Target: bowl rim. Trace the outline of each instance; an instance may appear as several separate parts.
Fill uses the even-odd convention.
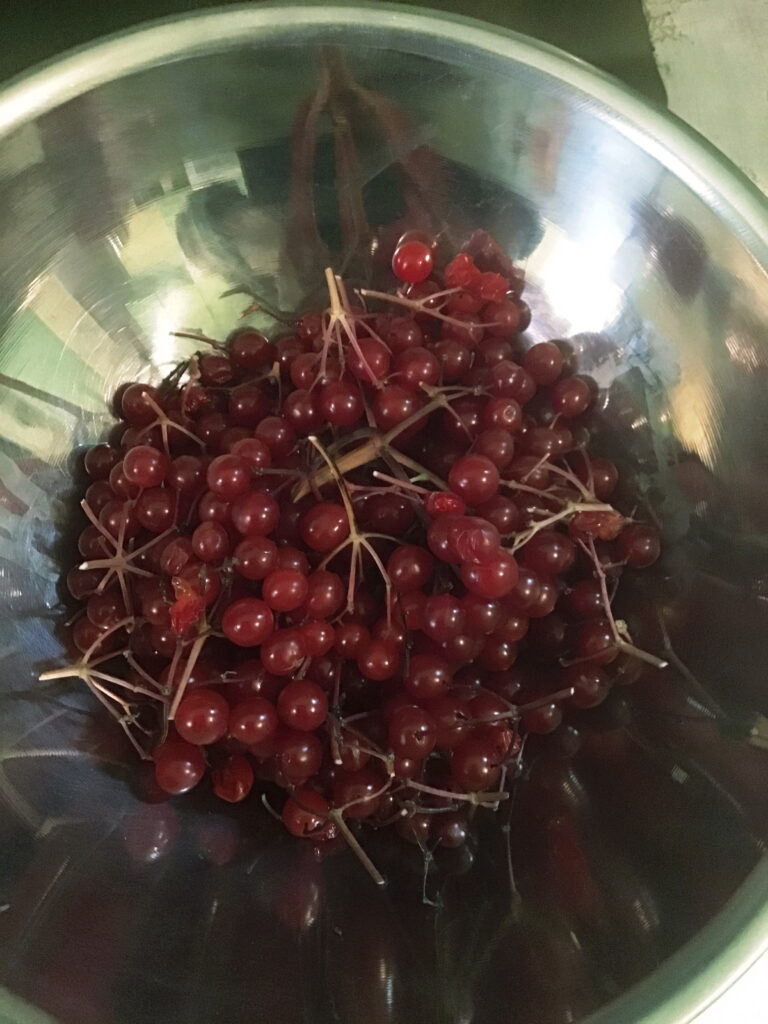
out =
[[[337,29],[387,32],[386,42],[398,34],[422,39],[424,45],[440,42],[456,48],[470,62],[473,52],[500,60],[512,60],[566,83],[602,106],[597,114],[657,160],[713,209],[768,272],[768,199],[726,156],[688,125],[648,102],[615,78],[554,47],[517,33],[470,18],[439,11],[390,3],[290,4],[261,3],[254,5],[210,9],[148,22],[70,51],[12,79],[0,91],[0,143],[15,130],[84,93],[119,78],[168,62],[206,54],[232,43],[247,45],[250,40],[278,40],[297,29]],[[703,928],[652,973],[589,1017],[583,1024],[684,1024],[696,1017],[768,951],[768,859],[764,856],[722,909]],[[7,1007],[4,990],[0,989],[0,1009]]]
[[[603,114],[617,130],[640,145],[721,215],[764,266],[768,264],[768,198],[735,164],[691,126],[648,101],[609,74],[557,48],[524,35],[471,18],[435,10],[392,3],[343,1],[330,6],[313,0],[288,6],[272,3],[207,9],[150,21],[71,50],[13,78],[0,89],[0,141],[14,129],[89,90],[116,79],[163,63],[212,51],[226,43],[247,43],[247,35],[276,39],[298,28],[339,28],[427,35],[468,51],[473,49],[497,58],[515,60],[572,86],[603,105]]]

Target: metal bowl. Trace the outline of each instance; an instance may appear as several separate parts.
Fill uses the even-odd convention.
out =
[[[12,84],[0,97],[0,595],[2,606],[0,741],[0,925],[3,1020],[38,1021],[39,1009],[68,1024],[280,1021],[558,1024],[578,1020],[611,1024],[687,1021],[758,958],[767,938],[765,683],[768,660],[768,219],[764,202],[717,152],[604,76],[552,49],[475,23],[398,7],[255,6],[169,21],[90,47]],[[179,326],[225,334],[248,301],[231,289],[264,294],[287,309],[311,294],[316,254],[298,246],[299,264],[285,262],[291,198],[290,140],[331,52],[364,87],[407,114],[383,132],[368,106],[352,126],[368,220],[384,224],[404,214],[403,166],[427,168],[417,187],[454,233],[485,227],[526,267],[533,318],[529,338],[563,337],[600,388],[597,437],[640,485],[644,514],[656,516],[665,533],[665,560],[649,584],[627,592],[627,620],[672,663],[666,671],[625,672],[609,702],[539,748],[519,785],[511,827],[512,888],[501,828],[487,822],[479,848],[428,873],[423,903],[421,858],[379,844],[391,885],[379,893],[345,852],[320,862],[254,808],[232,815],[193,796],[169,805],[143,804],[133,791],[125,751],[75,682],[42,685],[36,675],[61,657],[59,574],[73,562],[73,453],[109,429],[109,394],[126,378],[158,378],[193,345],[168,334]],[[331,246],[338,221],[329,125],[323,125],[316,151],[314,195],[321,235]]]

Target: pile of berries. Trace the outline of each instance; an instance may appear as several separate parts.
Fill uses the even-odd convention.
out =
[[[273,340],[250,328],[236,330],[224,344],[199,336],[203,348],[161,384],[129,383],[115,396],[121,420],[109,441],[87,451],[84,466],[91,480],[81,504],[88,521],[79,538],[80,564],[67,575],[68,590],[82,609],[71,628],[76,661],[43,676],[78,676],[115,717],[142,757],[153,760],[157,784],[170,795],[207,785],[224,801],[239,802],[277,785],[285,792],[281,817],[289,832],[321,842],[341,833],[378,879],[348,822],[391,824],[409,841],[457,846],[467,840],[469,813],[479,804],[497,808],[519,767],[525,734],[552,732],[569,708],[590,708],[605,699],[611,683],[608,667],[618,656],[658,661],[637,648],[610,606],[623,568],[646,568],[660,555],[655,529],[627,518],[609,503],[619,477],[614,463],[589,453],[588,414],[596,393],[591,381],[574,373],[563,343],[523,344],[531,313],[521,298],[523,279],[488,237],[445,262],[435,240],[412,232],[403,237],[391,258],[395,282],[390,291],[349,291],[343,280],[327,270],[329,308],[305,314]]]

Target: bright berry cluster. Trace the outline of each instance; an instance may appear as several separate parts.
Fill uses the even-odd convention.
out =
[[[288,333],[271,340],[252,329],[237,330],[225,344],[211,342],[159,386],[131,382],[116,397],[121,420],[110,441],[88,450],[84,466],[91,479],[82,506],[89,521],[78,540],[82,563],[67,575],[69,592],[83,607],[71,630],[79,656],[73,665],[43,675],[79,677],[116,717],[141,755],[154,760],[156,781],[167,794],[186,793],[204,780],[223,801],[238,802],[267,785],[285,790],[282,820],[291,834],[322,840],[341,832],[378,880],[348,821],[392,823],[410,841],[458,846],[466,838],[471,805],[498,806],[519,763],[524,735],[555,730],[566,708],[588,708],[605,699],[611,681],[605,667],[621,654],[659,662],[636,647],[610,605],[622,567],[645,568],[657,559],[660,545],[654,528],[626,519],[609,502],[619,476],[614,464],[587,451],[593,383],[573,373],[562,345],[551,341],[526,347],[520,336],[530,320],[519,271],[511,273],[490,243],[475,258],[466,251],[444,261],[434,240],[411,232],[397,246],[391,263],[399,288],[349,295],[344,281],[327,270],[329,308],[304,314]]]

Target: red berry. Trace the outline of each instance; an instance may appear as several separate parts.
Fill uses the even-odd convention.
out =
[[[436,491],[428,494],[425,500],[425,511],[430,518],[436,518],[443,515],[462,515],[466,509],[466,502],[460,497],[450,492],[442,491]]]
[[[296,789],[284,806],[282,813],[283,824],[293,836],[320,839],[328,826],[328,815],[330,811],[330,806],[320,793],[305,784]]]
[[[480,272],[469,255],[465,253],[460,253],[445,267],[444,276],[446,287],[451,288],[462,288],[471,289],[480,277]]]
[[[319,770],[322,759],[322,748],[320,742],[313,733],[286,728],[278,735],[275,746],[275,756],[277,764],[289,784],[299,784],[307,780]]]
[[[174,719],[176,730],[183,739],[198,745],[208,745],[216,742],[226,734],[228,728],[229,706],[225,698],[220,693],[208,688],[200,687],[193,690],[188,691],[180,703]]]
[[[234,706],[231,712],[229,723],[229,729],[232,737],[249,746],[262,742],[270,738],[275,732],[278,726],[278,717],[277,712],[273,704],[261,696],[255,695],[245,699]]]
[[[423,392],[423,385],[436,386],[440,380],[440,365],[434,354],[425,348],[416,346],[405,350],[396,359],[394,370],[394,376],[398,383],[406,389],[419,393]]]
[[[593,397],[592,389],[589,383],[582,377],[569,377],[561,380],[554,384],[550,393],[550,402],[555,413],[566,418],[572,418],[580,415],[586,411],[592,403]]]
[[[460,573],[461,579],[468,591],[481,597],[492,599],[503,597],[511,592],[518,578],[518,567],[516,561],[511,555],[501,552],[496,560],[488,563],[479,565],[466,563],[461,566]]]
[[[331,424],[337,427],[349,428],[359,421],[363,414],[364,406],[359,387],[352,382],[342,380],[330,383],[323,387],[319,396],[319,408],[324,418]]]
[[[392,261],[392,271],[401,282],[416,284],[426,280],[430,275],[433,265],[433,257],[431,248],[425,243],[414,240],[405,242],[397,247],[394,253]]]
[[[488,389],[492,395],[500,397],[514,399],[522,406],[532,398],[536,390],[536,385],[528,372],[516,363],[510,360],[503,360],[491,368]]]
[[[160,396],[158,391],[150,385],[136,383],[128,386],[122,394],[121,403],[122,414],[127,423],[136,426],[143,426],[151,423],[157,418],[157,410],[160,406]]]
[[[345,598],[345,590],[343,582],[337,574],[324,570],[317,570],[308,577],[308,592],[306,602],[306,611],[311,618],[320,619],[330,619],[341,609]]]
[[[227,357],[213,353],[209,353],[200,357],[199,361],[200,377],[201,383],[207,386],[222,386],[227,384],[232,380],[233,374],[232,365]]]
[[[130,483],[142,488],[154,487],[162,483],[164,479],[169,466],[169,459],[164,453],[152,447],[144,445],[140,445],[130,449],[123,458],[123,472]]]
[[[347,361],[347,369],[356,378],[366,384],[379,384],[389,373],[391,358],[390,352],[383,343],[373,338],[364,338],[357,343],[357,347],[349,353]]]
[[[625,522],[622,516],[614,512],[582,512],[575,515],[569,524],[569,534],[576,539],[588,537],[604,540],[614,540],[621,532]]]
[[[229,355],[232,365],[239,370],[251,373],[272,365],[274,361],[274,348],[265,336],[250,328],[245,328],[232,335],[228,342]]]
[[[388,575],[392,585],[397,592],[401,593],[424,588],[432,579],[434,568],[434,560],[428,551],[418,545],[401,545],[391,554],[386,565]]]
[[[522,549],[522,559],[525,565],[536,572],[547,576],[565,573],[572,567],[575,560],[576,550],[575,546],[569,538],[555,530],[542,530],[534,535]]]
[[[341,773],[334,784],[333,793],[333,802],[343,813],[346,818],[360,819],[368,817],[377,812],[381,802],[381,795],[380,791],[383,787],[382,779],[367,767],[358,771]]]
[[[452,672],[449,664],[441,658],[431,655],[416,655],[412,656],[406,673],[403,680],[404,690],[418,702],[429,701],[446,693],[450,687]]]
[[[502,428],[490,428],[480,432],[474,442],[472,454],[476,456],[486,457],[498,470],[505,470],[514,457],[515,447],[514,440],[510,432]]]
[[[424,333],[416,322],[408,317],[395,317],[387,322],[387,333],[383,336],[391,351],[395,356],[410,348],[424,345]]]
[[[274,459],[283,459],[293,451],[296,441],[296,432],[288,421],[281,417],[274,416],[264,418],[255,429],[255,436],[267,445]]]
[[[308,510],[301,518],[299,527],[302,540],[311,550],[322,553],[331,551],[340,545],[349,535],[350,529],[349,518],[345,509],[342,505],[326,502],[321,502]]]
[[[251,470],[247,462],[235,455],[228,454],[215,457],[208,467],[206,479],[209,490],[215,494],[227,500],[232,500],[245,492],[251,484]]]
[[[370,640],[370,634],[368,630],[363,624],[356,622],[341,622],[336,629],[335,650],[342,659],[356,660]]]
[[[465,613],[461,601],[449,594],[429,596],[425,601],[422,613],[422,631],[431,639],[439,643],[446,641],[462,633],[465,625]]]
[[[377,681],[384,681],[392,678],[398,670],[400,661],[400,647],[392,641],[385,639],[373,638],[362,646],[357,656],[357,664],[360,671],[365,678]]]
[[[232,423],[244,427],[255,427],[264,417],[269,409],[269,401],[266,395],[257,385],[245,384],[232,390],[229,395],[228,412]]]
[[[432,835],[432,816],[426,813],[420,814],[414,813],[397,820],[395,827],[397,832],[401,839],[420,847],[424,848]]]
[[[438,340],[431,348],[441,365],[443,381],[447,384],[459,381],[469,369],[472,361],[472,353],[469,347],[463,344],[457,338],[448,337]]]
[[[192,549],[195,555],[203,562],[214,564],[220,564],[230,551],[231,543],[229,534],[225,527],[219,522],[213,521],[204,521],[195,529],[191,539]]]
[[[303,573],[290,569],[276,569],[265,578],[262,587],[262,598],[275,612],[286,612],[294,610],[302,605],[308,596],[308,585],[307,578]]]
[[[229,452],[246,462],[251,468],[256,470],[270,468],[272,459],[270,449],[264,441],[256,437],[246,437],[235,442]]]
[[[85,470],[92,479],[101,480],[107,480],[111,471],[120,460],[120,454],[117,449],[107,444],[99,444],[89,449],[86,453],[84,460]]]
[[[278,697],[277,710],[282,721],[289,727],[302,731],[313,731],[321,726],[326,719],[328,708],[328,699],[326,693],[316,684],[306,679],[289,681]]]
[[[500,274],[493,272],[482,272],[471,290],[482,299],[494,304],[502,304],[509,289],[509,282]],[[496,320],[498,316],[503,321],[504,312],[497,313],[493,308],[489,312],[489,320]]]
[[[451,758],[451,774],[456,783],[465,791],[474,792],[489,790],[498,782],[501,773],[497,747],[484,735],[471,735],[456,747]]]
[[[303,624],[300,628],[302,642],[308,656],[314,658],[323,658],[333,648],[335,641],[335,629],[329,624],[322,621],[313,621]]]
[[[610,683],[605,673],[592,662],[574,664],[564,669],[562,676],[562,687],[573,687],[574,692],[569,701],[572,707],[583,709],[594,707],[603,702],[610,691]]]
[[[492,281],[489,276],[484,288],[487,292],[496,286],[498,290],[495,298],[484,306],[482,316],[488,334],[493,337],[506,338],[517,333],[521,328],[521,311],[519,306],[516,302],[507,300],[505,294],[500,294],[502,286],[509,291],[509,282],[505,277],[498,281]]]
[[[260,580],[266,578],[278,565],[278,550],[276,544],[266,537],[255,536],[243,539],[235,548],[233,554],[234,567],[240,575],[249,580]]]
[[[611,625],[604,616],[581,622],[576,632],[576,650],[579,658],[593,661],[598,664],[607,664],[615,660],[618,655],[618,649]]]
[[[616,548],[619,559],[624,561],[633,568],[645,568],[653,564],[659,557],[661,548],[658,533],[653,527],[642,524],[630,524],[621,532],[616,543]]]
[[[181,455],[172,461],[166,475],[165,482],[170,488],[182,495],[187,496],[198,495],[204,486],[204,467],[202,459],[191,455]]]
[[[261,657],[265,668],[275,676],[288,676],[296,670],[307,655],[303,638],[299,630],[293,629],[282,629],[276,631],[262,643]]]
[[[111,501],[116,497],[116,493],[108,481],[104,480],[98,480],[89,485],[85,493],[85,501],[93,513],[98,516],[102,509]]]
[[[601,457],[591,457],[585,456],[577,460],[574,472],[582,482],[589,488],[600,501],[605,501],[614,491],[618,481],[618,471],[615,465],[608,460]]]
[[[472,834],[469,825],[464,815],[457,813],[448,813],[437,816],[438,820],[434,824],[435,836],[442,848],[455,849],[464,845]]]
[[[236,754],[228,757],[224,763],[212,773],[213,790],[216,796],[229,803],[235,803],[244,800],[248,795],[254,783],[254,772],[248,759],[242,755]]]
[[[393,383],[377,391],[372,403],[372,409],[375,421],[380,430],[387,432],[398,427],[411,417],[416,415],[424,404],[424,398]],[[413,424],[405,428],[398,433],[398,437],[403,440],[419,431],[424,424],[418,417]]]
[[[393,712],[389,719],[388,734],[390,745],[395,754],[406,758],[423,759],[434,749],[437,741],[437,727],[435,721],[427,711],[415,706],[403,706]]]
[[[523,713],[522,722],[526,731],[536,734],[547,734],[557,729],[562,720],[562,711],[556,703],[549,703]]]
[[[457,460],[449,473],[448,482],[453,492],[459,495],[471,505],[477,505],[489,500],[495,495],[498,489],[500,480],[499,471],[491,460],[481,455],[467,455]]]
[[[546,386],[554,383],[563,371],[564,359],[561,351],[556,344],[549,342],[542,342],[531,347],[526,353],[523,360],[523,366],[531,376],[537,385]]]
[[[435,723],[437,731],[436,736],[438,748],[451,750],[460,744],[467,735],[469,730],[468,721],[471,716],[466,704],[455,691],[446,693],[434,699],[429,700],[425,706]]]
[[[205,761],[199,747],[180,740],[166,742],[155,755],[155,777],[160,788],[165,792],[175,795],[186,793],[195,787],[201,780],[205,771]]]
[[[264,601],[254,597],[246,597],[232,602],[225,610],[222,617],[221,628],[228,640],[240,647],[251,647],[261,645],[272,635],[274,620],[272,611]]]
[[[274,497],[261,491],[252,491],[243,495],[233,502],[230,515],[232,524],[239,533],[248,537],[269,535],[275,530],[280,519],[280,507]]]

